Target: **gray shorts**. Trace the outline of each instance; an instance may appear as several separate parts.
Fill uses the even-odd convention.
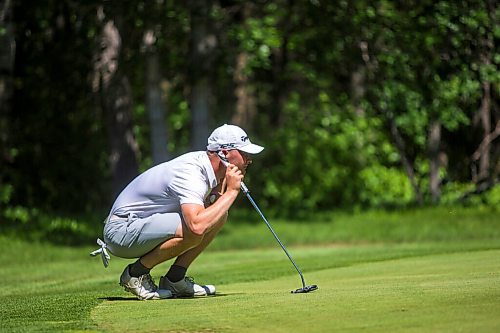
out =
[[[172,213],[155,214],[149,217],[143,218],[139,218],[133,214],[126,217],[122,217],[112,216],[108,218],[104,228],[104,240],[108,248],[113,255],[124,258],[139,258],[167,240],[174,237],[177,228],[182,221],[181,214],[176,212]]]

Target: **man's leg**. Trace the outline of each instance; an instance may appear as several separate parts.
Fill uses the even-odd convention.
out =
[[[187,227],[184,222],[180,223],[175,234],[174,238],[169,239],[152,250],[140,258],[140,261],[145,267],[152,268],[157,265],[173,258],[177,258],[174,264],[184,267],[187,269],[189,266],[208,245],[211,242],[222,227],[227,219],[227,213],[221,220],[217,222],[209,232],[202,236],[194,235]]]
[[[179,213],[169,213],[165,214],[156,214],[143,220],[132,217],[127,218],[126,225],[121,218],[111,222],[105,229],[105,238],[112,247],[113,253],[126,258],[140,257],[136,262],[126,267],[120,278],[120,283],[127,290],[142,299],[150,299],[167,298],[172,296],[172,291],[157,288],[149,273],[151,268],[162,262],[174,258],[190,249],[199,245],[203,241],[203,236],[194,235],[184,224]],[[139,231],[139,237],[133,237]],[[164,237],[170,237],[166,242]]]
[[[105,239],[109,245],[113,254],[126,258],[132,258],[149,251],[158,243],[163,241],[162,235],[167,235],[174,236],[181,219],[179,215],[170,215],[168,221],[171,223],[158,223],[158,219],[154,216],[144,219],[140,219],[132,215],[126,218],[116,217],[107,221],[106,225],[104,229]],[[172,292],[168,290],[159,290],[150,275],[150,268],[146,267],[139,260],[126,267],[120,277],[120,284],[128,291],[135,295],[140,299],[160,299],[172,297]],[[135,235],[140,231],[141,233],[138,238]]]
[[[204,236],[199,244],[178,256],[166,275],[160,279],[160,288],[169,290],[177,297],[184,297],[203,296],[214,295],[216,291],[215,286],[211,285],[201,285],[194,283],[193,279],[186,278],[186,271],[191,264],[208,245],[215,237],[220,230],[227,219],[227,213]]]
[[[196,246],[202,241],[202,237],[196,236],[189,231],[182,221],[177,230],[176,235],[156,247],[151,251],[141,257],[140,261],[142,264],[150,269],[161,263],[176,257]]]
[[[201,242],[196,246],[183,253],[176,258],[174,265],[180,266],[185,268],[186,270],[191,264],[205,249],[213,240],[227,220],[227,214],[206,234],[205,234]]]

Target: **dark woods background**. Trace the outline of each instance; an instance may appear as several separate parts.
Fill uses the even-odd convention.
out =
[[[2,225],[51,225],[52,230],[86,228],[76,217],[86,216],[90,225],[103,218],[115,196],[139,171],[193,149],[204,149],[209,131],[224,123],[234,123],[246,129],[253,141],[267,147],[262,155],[255,159],[246,181],[267,213],[296,216],[314,211],[338,208],[402,207],[432,204],[499,205],[500,135],[498,44],[500,33],[498,4],[494,1],[325,1],[321,0],[217,1],[70,1],[0,1],[0,197]]]

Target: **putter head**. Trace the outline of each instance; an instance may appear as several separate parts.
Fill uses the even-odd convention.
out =
[[[307,293],[318,289],[317,285],[311,285],[307,286],[304,286],[306,287],[296,289],[295,291],[291,291],[291,293]]]

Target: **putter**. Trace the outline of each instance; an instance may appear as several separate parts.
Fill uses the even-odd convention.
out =
[[[299,274],[301,279],[302,284],[302,288],[299,288],[295,290],[291,291],[291,293],[307,293],[318,289],[317,285],[308,285],[306,286],[304,278],[302,273],[295,262],[290,255],[270,224],[265,217],[250,194],[250,192],[245,184],[241,181],[241,189],[245,194],[254,207],[260,215],[273,235],[295,268]]]
[[[284,245],[279,238],[270,224],[267,220],[250,194],[250,192],[246,185],[241,181],[241,189],[247,197],[253,206],[257,211],[273,235],[276,240],[279,244],[291,262],[300,276],[302,284],[302,288],[299,288],[290,292],[293,293],[307,293],[318,289],[317,285],[306,285],[305,280],[301,271],[286,249]],[[228,162],[223,154],[218,154],[224,164],[227,166]]]

